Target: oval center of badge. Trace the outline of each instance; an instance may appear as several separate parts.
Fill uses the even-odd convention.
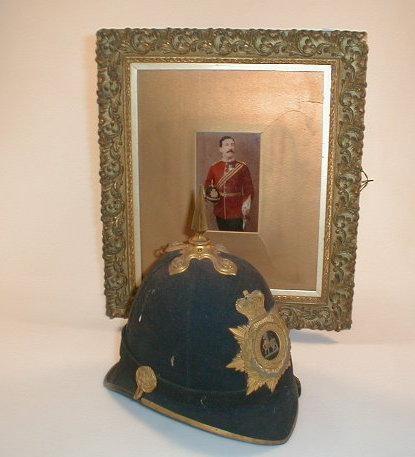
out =
[[[267,330],[262,336],[260,346],[261,353],[263,357],[267,360],[271,360],[275,359],[278,355],[280,347],[280,343],[277,334],[271,330]]]

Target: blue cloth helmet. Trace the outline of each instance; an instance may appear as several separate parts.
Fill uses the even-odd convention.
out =
[[[274,299],[263,277],[251,264],[240,258],[221,251],[203,236],[205,219],[202,212],[198,233],[186,243],[170,246],[155,264],[142,283],[134,299],[127,323],[123,330],[119,361],[108,373],[105,379],[106,386],[172,418],[223,436],[260,444],[280,444],[287,441],[295,425],[298,407],[299,383],[293,374],[288,332],[277,311]]]

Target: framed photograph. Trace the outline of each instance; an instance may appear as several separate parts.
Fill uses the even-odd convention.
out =
[[[99,133],[101,156],[103,243],[107,313],[110,317],[127,317],[133,294],[162,247],[169,242],[183,241],[189,234],[195,191],[200,185],[204,186],[207,203],[209,238],[249,261],[261,272],[273,292],[281,314],[290,328],[338,330],[350,327],[360,189],[367,50],[365,33],[344,31],[295,31],[198,29],[126,30],[100,30],[97,34]]]
[[[236,132],[196,132],[196,189],[203,185],[205,189],[206,199],[209,203],[207,210],[208,226],[211,231],[221,231],[247,233],[258,233],[259,198],[260,146],[260,133]]]

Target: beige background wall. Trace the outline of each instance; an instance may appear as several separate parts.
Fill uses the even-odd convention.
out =
[[[415,303],[414,281],[415,265],[414,235],[415,217],[415,102],[414,89],[415,51],[414,2],[410,0],[328,1],[212,1],[194,2],[153,0],[101,1],[3,1],[0,5],[0,29],[2,52],[0,78],[0,305],[1,391],[0,454],[10,456],[137,455],[137,450],[158,455],[236,455],[317,455],[407,456],[413,454],[415,410],[413,378]],[[95,31],[103,27],[202,27],[351,29],[368,31],[370,52],[369,59],[365,141],[363,166],[374,181],[362,195],[358,240],[353,330],[340,334],[292,332],[294,364],[304,384],[297,427],[289,444],[277,450],[233,443],[181,426],[107,393],[100,384],[105,371],[116,360],[121,323],[104,318],[103,273],[101,245],[99,166],[97,138],[96,71],[94,59]]]

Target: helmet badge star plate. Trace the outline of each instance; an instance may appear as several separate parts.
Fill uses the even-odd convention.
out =
[[[267,312],[264,305],[264,294],[258,290],[254,290],[250,294],[247,290],[243,292],[244,296],[236,301],[236,308],[238,312],[246,316],[248,320],[248,324],[229,329],[240,346],[240,351],[227,366],[228,367],[247,374],[247,396],[264,385],[268,387],[273,393],[281,377],[290,365],[290,342],[286,326],[276,309]]]

